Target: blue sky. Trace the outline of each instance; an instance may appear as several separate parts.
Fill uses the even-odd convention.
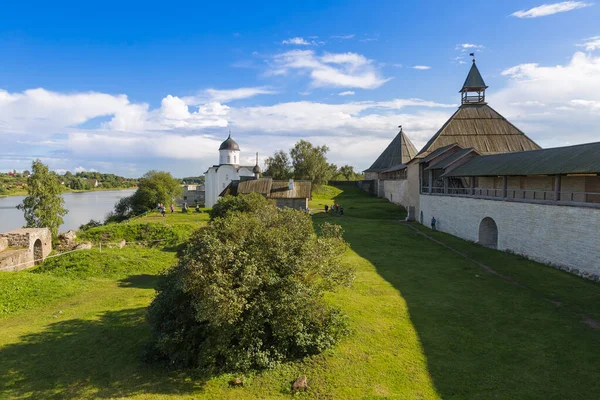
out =
[[[57,170],[97,170],[137,177],[150,169],[166,169],[179,176],[200,174],[217,161],[217,148],[230,128],[249,164],[258,150],[263,158],[280,149],[288,149],[301,137],[330,147],[330,161],[340,164],[348,163],[365,170],[396,133],[400,123],[418,148],[423,145],[455,110],[459,99],[458,92],[470,65],[469,53],[475,50],[478,65],[489,87],[489,103],[544,147],[600,140],[600,9],[600,5],[576,1],[545,3],[538,1],[468,2],[390,2],[356,1],[248,2],[215,3],[81,2],[53,4],[32,2],[4,5],[0,17],[0,171],[26,169],[37,156]]]

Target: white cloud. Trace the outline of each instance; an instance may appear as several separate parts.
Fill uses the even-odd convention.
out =
[[[208,101],[219,102],[226,102],[248,98],[260,95],[278,94],[278,92],[267,87],[247,87],[245,88],[240,88],[224,90],[211,89],[207,89],[194,96],[183,97],[182,99],[186,104],[195,105],[201,104]]]
[[[578,51],[566,65],[544,66],[534,63],[522,64],[503,70],[502,75],[509,78],[508,86],[496,92],[492,92],[487,96],[490,103],[527,133],[537,138],[542,146],[551,146],[598,141],[600,114],[600,57],[594,57]]]
[[[338,93],[339,96],[348,96],[355,95],[355,92],[353,91],[346,91]]]
[[[544,4],[540,6],[532,8],[528,10],[522,10],[515,12],[510,15],[519,18],[534,18],[546,16],[551,15],[558,13],[571,11],[573,10],[591,6],[594,4],[580,1],[567,1],[563,2],[549,4]]]
[[[584,47],[586,51],[593,51],[599,49],[600,49],[600,36],[594,36],[596,37],[591,37],[584,40],[584,43],[580,44],[577,44],[578,47]]]
[[[311,45],[311,42],[306,41],[304,38],[300,37],[295,37],[285,40],[282,41],[282,44],[287,45]]]
[[[142,113],[149,107],[145,103],[131,104],[125,95],[112,95],[95,92],[68,94],[53,92],[40,88],[28,90],[20,93],[10,93],[0,89],[0,129],[16,134],[37,131],[41,133],[53,132],[65,127],[74,127],[96,117],[112,116],[115,121],[127,118],[131,115]]]
[[[379,38],[379,34],[375,34],[371,35],[369,34],[365,34],[363,38],[358,41],[362,42],[366,42],[377,41]]]
[[[575,99],[570,101],[571,104],[577,107],[587,109],[593,112],[600,112],[600,100],[587,100]]]
[[[389,80],[382,77],[380,71],[373,65],[372,61],[357,53],[325,53],[320,57],[313,50],[295,50],[279,54],[274,57],[274,64],[268,74],[273,75],[285,75],[295,70],[300,72],[309,74],[313,87],[341,87],[371,89],[377,88]]]
[[[96,169],[92,168],[88,169],[82,166],[79,166],[74,169],[75,173],[84,172],[97,172]]]
[[[478,50],[482,51],[485,47],[485,46],[477,44],[469,43],[464,43],[462,44],[457,44],[455,48],[456,50],[460,50],[462,52],[473,51]]]
[[[347,35],[336,35],[330,37],[332,38],[346,40],[354,38],[355,36],[354,34],[351,34]]]
[[[151,168],[174,169],[176,165],[193,160],[198,175],[215,162],[218,147],[226,133],[226,127],[232,127],[234,132],[244,132],[236,137],[245,152],[269,154],[302,138],[313,138],[315,142],[328,143],[332,149],[332,154],[356,165],[359,169],[372,160],[364,158],[381,151],[378,145],[389,141],[399,123],[409,126],[415,142],[423,141],[434,132],[449,114],[445,108],[457,106],[418,99],[394,99],[387,101],[368,101],[333,104],[305,101],[282,103],[270,106],[234,107],[210,100],[198,106],[186,103],[185,99],[171,95],[164,97],[157,108],[150,108],[146,103],[131,103],[125,95],[114,96],[100,93],[66,94],[37,89],[20,93],[0,92],[0,169],[27,168],[32,158],[41,158],[53,168],[71,170],[94,169],[137,176]],[[329,54],[324,58],[332,65],[361,67],[369,61],[357,55],[341,55]],[[344,150],[345,143],[355,150]],[[101,116],[103,121],[94,121]],[[15,136],[17,126],[19,135]]]
[[[432,68],[429,66],[421,65],[417,65],[412,67],[413,69],[422,70],[428,70]]]

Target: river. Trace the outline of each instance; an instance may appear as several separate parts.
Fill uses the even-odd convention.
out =
[[[64,218],[64,222],[59,229],[60,232],[72,229],[76,230],[81,225],[88,222],[91,219],[103,221],[107,213],[113,210],[115,203],[120,199],[134,193],[133,189],[127,190],[103,191],[97,191],[77,193],[66,193],[62,195],[65,201],[65,208],[70,211]],[[23,212],[15,207],[24,200],[25,196],[10,196],[8,197],[0,198],[0,232],[4,232],[23,227],[25,223]]]

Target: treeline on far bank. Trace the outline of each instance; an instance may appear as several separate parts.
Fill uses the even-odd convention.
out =
[[[123,189],[137,187],[138,178],[127,178],[113,174],[94,172],[78,172],[74,174],[68,171],[63,174],[52,171],[48,172],[56,177],[65,191],[73,190],[73,191],[101,189]],[[14,171],[7,173],[0,173],[0,195],[23,194],[27,192],[27,180],[31,174],[28,170],[20,172]]]

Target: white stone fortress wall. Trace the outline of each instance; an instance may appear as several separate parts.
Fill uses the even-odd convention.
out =
[[[391,202],[402,205],[406,208],[410,205],[409,198],[408,187],[408,181],[405,179],[401,180],[382,180],[383,186],[383,196]]]
[[[579,275],[596,280],[600,280],[600,209],[592,208],[526,203],[435,195],[420,195],[420,210],[423,214],[423,224],[429,228],[432,217],[436,218],[436,229],[475,242],[480,242],[479,232],[482,220],[487,217],[493,219],[497,227],[498,237],[497,248],[523,255],[531,259],[565,269]],[[420,222],[420,212],[416,217]]]

